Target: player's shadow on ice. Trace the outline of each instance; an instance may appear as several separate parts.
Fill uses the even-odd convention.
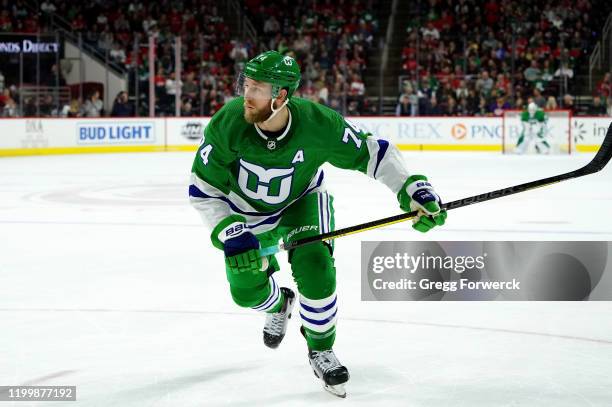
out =
[[[192,391],[202,391],[203,402],[205,399],[205,394],[211,392],[209,386],[214,385],[213,382],[226,376],[231,376],[244,373],[248,371],[260,368],[259,364],[250,366],[240,365],[241,366],[205,370],[197,373],[173,378],[157,380],[143,386],[113,392],[107,399],[118,401],[120,405],[129,403],[133,401],[142,400],[149,398],[164,400],[174,400],[178,402],[185,399],[189,400],[193,400],[193,393],[186,392],[189,388],[200,385],[205,386],[201,389],[189,389]]]
[[[231,407],[242,406],[247,406],[252,407],[253,405],[272,406],[279,406],[292,405],[292,401],[304,403],[306,400],[311,404],[316,403],[317,405],[322,402],[333,402],[340,399],[328,393],[322,388],[321,384],[317,380],[314,384],[312,391],[304,392],[294,392],[290,391],[281,393],[274,396],[267,397],[263,397],[256,395],[249,397],[247,394],[244,401],[239,401],[231,400]]]

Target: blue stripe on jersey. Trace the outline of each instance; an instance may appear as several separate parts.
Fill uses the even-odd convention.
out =
[[[255,228],[260,226],[269,224],[273,224],[279,220],[283,215],[283,213],[279,213],[279,214],[272,216],[258,223],[253,225],[249,225],[249,228]]]
[[[330,222],[331,214],[331,208],[329,194],[326,192],[325,191],[327,202],[327,231],[330,232],[331,230],[331,220]]]
[[[321,233],[325,233],[325,227],[323,217],[322,197],[323,195],[322,193],[318,193],[318,205],[320,232]]]
[[[195,186],[192,183],[189,187],[189,196],[192,197],[206,199],[218,199],[228,204],[233,211],[244,215],[255,216],[266,216],[281,215],[281,213],[286,207],[280,209],[275,211],[269,212],[250,212],[244,211],[239,208],[230,200],[224,196],[212,196],[205,193]],[[302,197],[313,190],[320,186],[322,183],[324,175],[322,170],[314,186],[303,191],[294,201]],[[261,223],[270,223],[265,221]]]
[[[376,175],[379,165],[383,158],[387,150],[389,145],[388,141],[380,139],[377,139],[378,144],[379,148],[377,156],[377,160],[375,168],[373,173],[373,177],[376,178]]]

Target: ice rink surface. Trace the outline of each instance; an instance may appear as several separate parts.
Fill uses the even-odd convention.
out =
[[[0,406],[194,406],[227,405],[243,406],[388,405],[415,406],[612,406],[612,302],[361,302],[359,253],[361,240],[612,240],[612,167],[597,174],[532,191],[451,211],[445,226],[424,236],[405,223],[343,238],[335,242],[340,316],[335,351],[352,375],[343,401],[324,392],[308,365],[305,345],[294,316],[281,348],[269,351],[262,343],[263,316],[235,306],[230,297],[221,253],[211,248],[208,232],[186,198],[192,153],[143,153],[137,154],[54,156],[0,159],[0,385],[77,385],[77,402],[57,403],[0,402]],[[447,201],[575,169],[588,161],[593,155],[538,157],[503,156],[489,153],[406,153],[411,171],[428,175],[443,199]],[[327,172],[327,188],[335,196],[336,226],[342,227],[399,213],[395,197],[384,187],[362,175],[330,168]],[[280,282],[293,287],[285,255],[281,255]]]

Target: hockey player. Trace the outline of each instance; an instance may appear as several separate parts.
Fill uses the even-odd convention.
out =
[[[413,222],[413,227],[422,232],[444,223],[447,215],[441,208],[441,200],[425,176],[409,174],[399,151],[387,141],[373,137],[325,106],[292,96],[300,81],[300,70],[296,61],[275,51],[267,51],[249,61],[238,79],[237,88],[240,96],[228,103],[214,115],[206,128],[193,165],[189,193],[191,202],[211,230],[212,245],[224,252],[227,278],[233,300],[238,305],[266,313],[263,339],[266,346],[276,348],[283,339],[296,297],[291,289],[278,286],[272,274],[280,268],[275,256],[260,257],[259,250],[277,244],[280,238],[287,242],[331,231],[334,227],[333,197],[326,191],[323,172],[320,167],[327,162],[339,168],[357,170],[387,185],[397,197],[400,208],[406,211],[419,210],[419,215]],[[320,242],[289,250],[288,259],[299,294],[299,312],[311,366],[327,390],[341,397],[345,396],[344,385],[349,379],[348,369],[340,363],[332,349],[335,338],[338,303],[332,243]]]
[[[548,154],[550,151],[550,145],[547,139],[547,117],[545,112],[539,109],[537,105],[532,101],[528,106],[527,110],[521,113],[521,133],[517,142],[516,151],[519,155],[525,153],[533,140],[535,143],[535,148],[538,154]]]

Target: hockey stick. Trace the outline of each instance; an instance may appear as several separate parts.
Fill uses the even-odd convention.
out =
[[[595,173],[604,168],[612,156],[612,124],[610,124],[602,144],[594,158],[587,164],[581,168],[570,172],[534,181],[456,200],[442,205],[443,209],[450,210],[535,189],[570,179],[576,178]],[[282,250],[288,250],[314,242],[335,239],[344,236],[405,221],[417,217],[417,211],[393,216],[310,237],[279,245],[261,249],[259,253],[263,256],[274,254]]]

